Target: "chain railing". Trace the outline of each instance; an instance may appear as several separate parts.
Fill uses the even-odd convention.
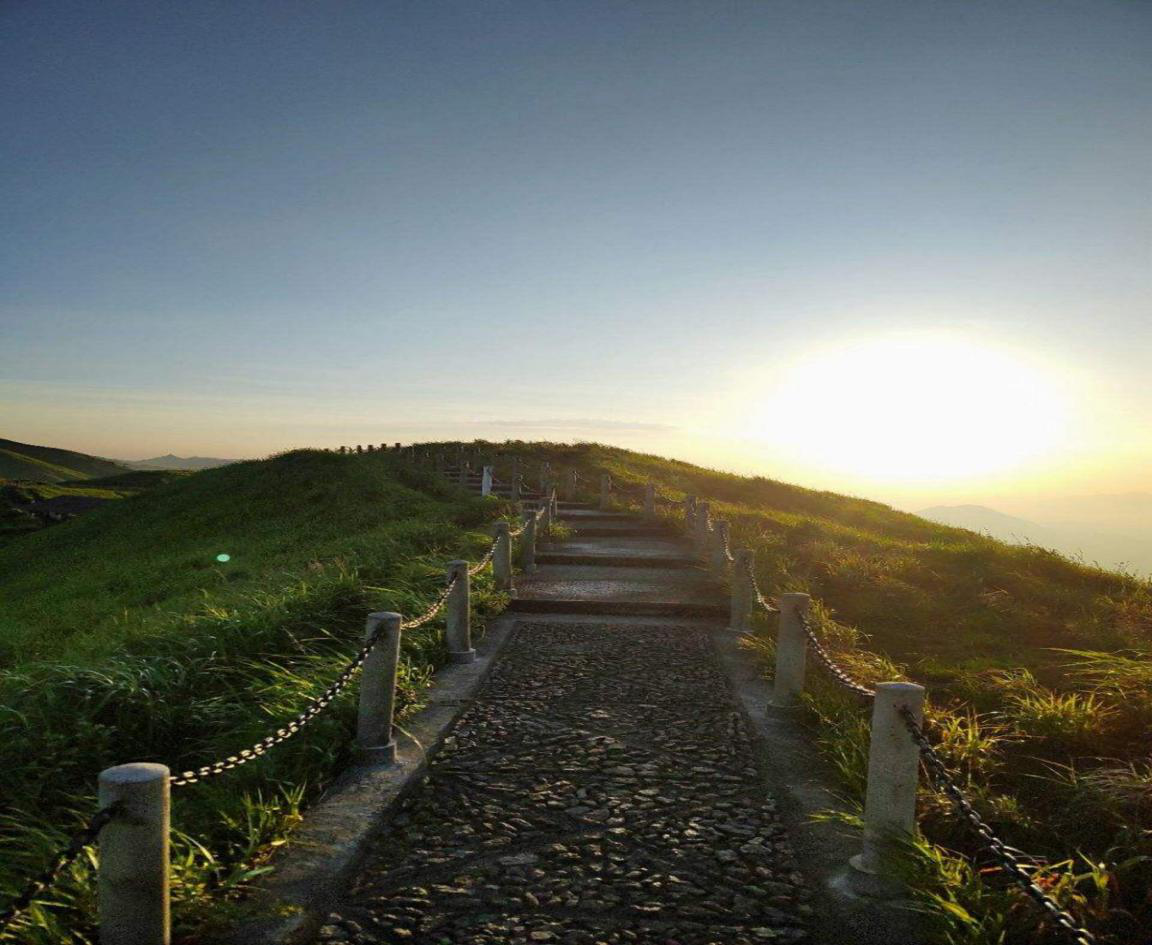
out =
[[[937,789],[948,797],[958,815],[980,838],[982,844],[1013,881],[1075,945],[1096,945],[1097,939],[1089,932],[1078,925],[1072,915],[1064,909],[1038,885],[1021,860],[996,834],[975,808],[955,778],[949,771],[914,715],[905,708],[900,710],[900,717],[910,736],[916,744],[922,760]]]
[[[376,626],[338,676],[295,717],[249,747],[211,763],[171,775],[163,765],[125,765],[101,773],[102,799],[106,776],[130,768],[125,780],[110,779],[111,791],[138,800],[150,791],[161,791],[165,798],[169,789],[198,783],[248,764],[294,736],[331,706],[375,653],[382,640],[393,633],[391,645],[398,654],[399,633],[429,624],[454,599],[449,615],[449,654],[455,663],[472,659],[467,611],[470,606],[467,580],[494,562],[501,539],[499,533],[482,558],[472,566],[451,571],[443,589],[422,615],[406,620],[391,614],[371,615]],[[53,858],[49,866],[36,876],[0,912],[0,936],[10,931],[17,921],[81,854],[125,808],[122,799],[104,805]],[[136,892],[110,896],[108,905],[101,899],[101,924],[103,928],[106,910],[115,915],[111,923],[119,928],[131,928],[136,921],[141,889],[151,911],[148,917],[159,938],[167,934],[167,866],[152,863],[163,871],[160,877],[150,874],[132,878],[138,885]],[[391,729],[397,666],[393,657],[390,665],[392,696],[373,693],[369,716],[383,704],[387,717],[386,728]],[[149,810],[146,827],[167,833],[167,800]],[[379,748],[364,748],[370,759],[388,757],[395,752],[390,743]],[[133,850],[119,849],[119,859],[128,861],[137,872],[150,868],[134,862]],[[518,529],[505,531],[509,541],[523,535],[529,525],[527,519]],[[360,726],[365,724],[366,696],[361,689]],[[453,599],[453,593],[464,578],[464,593]],[[371,447],[341,450],[345,452],[376,452]],[[535,511],[532,521],[539,521],[545,511],[543,506]],[[133,825],[142,823],[132,808]],[[117,839],[117,844],[137,842],[130,839]],[[122,939],[114,936],[106,941],[118,944]],[[504,574],[511,574],[505,557]],[[385,653],[383,666],[387,668],[389,659]],[[364,738],[358,731],[358,743]]]
[[[66,845],[56,853],[48,867],[30,881],[17,896],[0,913],[0,934],[8,932],[18,917],[28,909],[40,894],[55,884],[64,871],[76,860],[86,847],[94,843],[103,829],[118,813],[118,805],[112,805],[101,809],[92,816],[82,829],[73,834]]]
[[[881,872],[880,837],[893,831],[911,833],[915,827],[914,803],[918,768],[922,761],[934,787],[949,799],[958,816],[973,830],[997,864],[1073,945],[1096,945],[1096,938],[1085,928],[1034,880],[1023,860],[986,823],[944,763],[918,720],[924,688],[910,683],[880,683],[873,689],[856,679],[832,654],[820,639],[807,612],[809,597],[805,594],[785,594],[775,601],[762,592],[748,551],[732,554],[726,525],[710,522],[706,504],[689,499],[685,505],[686,523],[702,554],[719,568],[743,559],[743,567],[731,569],[730,578],[734,583],[733,608],[757,605],[766,612],[780,614],[776,653],[775,705],[796,705],[804,684],[804,651],[811,652],[820,665],[839,686],[873,706],[872,737],[869,758],[869,785],[865,808],[865,849],[852,863],[865,872]],[[893,729],[906,731],[911,739],[904,748]],[[734,613],[729,619],[736,628],[744,625],[745,615]],[[736,591],[735,582],[742,582],[747,596]]]

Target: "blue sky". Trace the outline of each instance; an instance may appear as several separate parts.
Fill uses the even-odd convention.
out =
[[[1117,487],[1130,483],[1145,455],[1130,442],[1152,413],[1146,370],[1152,356],[1152,5],[1129,2],[1002,2],[318,3],[16,2],[0,5],[0,221],[0,436],[125,457],[171,452],[252,455],[292,446],[432,437],[513,436],[612,440],[739,468],[779,469],[790,449],[785,417],[751,436],[741,422],[787,363],[854,340],[944,330],[1046,362],[1036,370],[1050,378],[1072,371],[1107,436],[1126,440],[1114,463]],[[861,491],[876,484],[842,469],[798,463],[791,477]]]

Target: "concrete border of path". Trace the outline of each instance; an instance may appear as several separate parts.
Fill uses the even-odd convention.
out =
[[[428,762],[442,743],[443,736],[479,689],[522,616],[506,612],[489,621],[483,640],[476,646],[477,658],[473,663],[448,665],[438,671],[424,696],[425,706],[397,730],[397,761],[396,765],[353,766],[341,774],[321,799],[307,811],[303,822],[292,834],[287,845],[272,861],[273,871],[256,888],[249,902],[254,915],[239,922],[235,928],[212,939],[222,945],[301,945],[315,937],[369,851],[370,844],[384,829],[401,800],[423,780]]]
[[[800,710],[774,707],[771,702],[771,682],[761,663],[740,645],[741,635],[713,627],[712,640],[720,663],[756,737],[761,770],[771,789],[801,872],[819,882],[813,889],[811,939],[815,942],[850,942],[854,945],[891,945],[894,941],[911,945],[924,941],[923,921],[911,908],[907,899],[866,897],[857,893],[858,877],[849,865],[849,858],[860,852],[860,833],[826,819],[813,819],[819,812],[845,810],[844,800],[831,789],[834,779],[802,721]]]

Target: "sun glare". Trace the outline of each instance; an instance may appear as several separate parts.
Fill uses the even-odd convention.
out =
[[[837,473],[904,482],[971,479],[1010,472],[1054,451],[1065,435],[1065,396],[1055,375],[1030,358],[1000,348],[948,337],[897,338],[866,341],[820,352],[784,368],[762,414],[756,421],[760,436],[778,441],[782,425],[805,431],[804,437],[788,438],[792,458]]]

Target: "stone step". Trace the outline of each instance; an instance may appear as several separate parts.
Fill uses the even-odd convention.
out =
[[[591,615],[708,618],[729,619],[728,605],[692,602],[670,601],[608,601],[575,598],[567,599],[549,598],[545,599],[517,598],[510,602],[508,610],[516,613],[533,614],[584,614]]]
[[[649,525],[636,522],[625,522],[617,525],[605,523],[593,525],[569,526],[573,535],[580,538],[589,537],[641,537],[666,538],[675,536],[676,532],[666,526],[655,524]]]
[[[699,562],[690,556],[678,557],[663,555],[639,555],[587,554],[543,551],[537,553],[536,559],[539,564],[587,566],[655,568],[664,567],[678,569],[699,567]]]

